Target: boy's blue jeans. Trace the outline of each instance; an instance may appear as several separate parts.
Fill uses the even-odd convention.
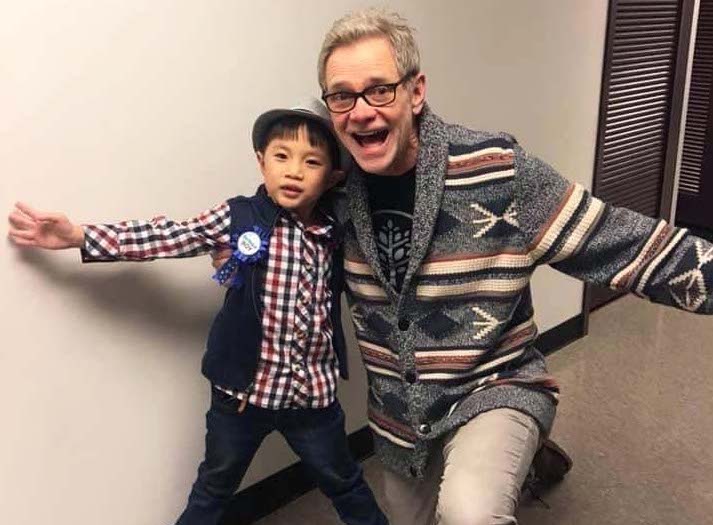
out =
[[[211,406],[206,416],[207,426],[205,459],[201,464],[186,507],[176,525],[217,525],[230,499],[238,487],[260,444],[267,435],[276,430],[283,435],[291,448],[300,458],[320,489],[332,502],[342,521],[350,525],[383,525],[389,523],[378,506],[372,492],[363,478],[361,466],[354,460],[349,452],[344,424],[344,414],[338,401],[324,409],[297,409],[269,410],[247,405],[242,413],[238,413],[238,401],[212,387]]]

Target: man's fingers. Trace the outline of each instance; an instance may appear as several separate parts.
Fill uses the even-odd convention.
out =
[[[211,262],[212,266],[216,269],[220,269],[225,262],[231,257],[232,253],[230,249],[226,248],[220,248],[222,249],[211,250],[210,255],[212,260]]]
[[[226,258],[230,256],[230,250],[228,249],[216,249],[209,251],[210,255],[213,260]]]
[[[230,249],[223,248],[223,249],[214,250],[210,252],[211,258],[215,261],[219,261],[222,263],[231,257],[232,253]]]

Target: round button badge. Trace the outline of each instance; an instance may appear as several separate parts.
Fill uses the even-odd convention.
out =
[[[246,256],[251,256],[257,253],[261,246],[261,239],[258,233],[250,231],[240,235],[237,242],[237,247],[240,253]]]

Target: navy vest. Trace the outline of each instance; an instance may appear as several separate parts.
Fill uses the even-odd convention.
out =
[[[223,305],[213,321],[207,341],[207,349],[202,362],[202,373],[211,382],[239,392],[246,392],[251,390],[260,351],[262,335],[262,306],[260,298],[266,272],[268,256],[254,264],[245,264],[241,270],[244,281],[240,287],[227,289]],[[234,233],[249,229],[256,225],[271,233],[282,209],[273,202],[266,193],[264,186],[260,186],[255,196],[251,197],[238,196],[228,200],[231,216],[231,239]],[[333,330],[333,348],[338,359],[340,376],[346,379],[348,375],[346,345],[341,323],[341,295],[343,288],[343,251],[341,227],[335,224],[335,238],[339,242],[334,252],[331,281],[332,301],[331,318]]]

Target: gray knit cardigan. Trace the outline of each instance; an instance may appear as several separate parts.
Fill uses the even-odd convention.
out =
[[[420,145],[416,173],[417,182],[410,261],[401,293],[394,290],[380,268],[376,242],[390,243],[392,239],[374,237],[363,173],[355,164],[347,183],[348,215],[345,244],[347,296],[369,383],[369,422],[374,434],[377,454],[387,467],[406,476],[422,477],[430,455],[444,435],[483,412],[506,406],[533,416],[545,435],[551,430],[559,390],[556,382],[548,373],[542,356],[533,345],[537,335],[529,283],[536,266],[547,264],[584,281],[626,290],[651,300],[699,313],[713,313],[713,245],[682,230],[625,209],[611,207],[590,196],[580,185],[570,183],[543,162],[527,154],[509,134],[477,132],[445,123],[425,107],[419,126]]]

